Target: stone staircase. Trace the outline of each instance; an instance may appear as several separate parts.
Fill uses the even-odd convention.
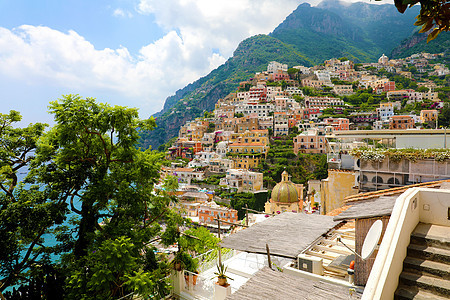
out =
[[[446,299],[450,299],[450,227],[419,223],[411,235],[410,244],[407,250],[407,256],[404,261],[403,266],[403,270],[399,278],[399,284],[394,299],[431,299],[435,300]]]

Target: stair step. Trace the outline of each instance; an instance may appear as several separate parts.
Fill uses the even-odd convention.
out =
[[[406,285],[410,285],[415,286],[419,288],[424,289],[430,292],[436,293],[442,296],[450,295],[450,281],[448,280],[430,276],[423,274],[419,274],[408,272],[403,271],[400,275],[400,282]]]
[[[437,261],[440,262],[450,264],[450,249],[445,249],[426,245],[412,244],[411,243],[408,247],[408,256],[422,258],[429,260]]]
[[[413,269],[418,271],[427,273],[441,278],[446,280],[450,280],[450,265],[448,264],[427,260],[410,257],[406,257],[404,261],[404,269]]]
[[[422,290],[417,287],[413,286],[408,286],[400,285],[396,291],[394,297],[394,299],[399,300],[407,299],[422,300],[448,300],[448,297],[442,297],[438,295]]]
[[[414,230],[411,235],[411,243],[416,244],[425,244],[436,247],[445,249],[450,250],[450,227],[431,224],[419,223]]]

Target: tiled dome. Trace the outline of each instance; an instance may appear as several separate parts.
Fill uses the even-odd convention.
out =
[[[282,174],[282,181],[275,186],[272,191],[271,196],[273,202],[290,203],[298,202],[298,194],[297,190],[294,185],[288,178],[288,174],[285,170]]]

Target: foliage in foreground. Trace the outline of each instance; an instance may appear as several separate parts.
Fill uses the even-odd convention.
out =
[[[0,293],[10,286],[20,283],[33,266],[39,265],[43,269],[47,269],[50,250],[43,245],[45,234],[49,232],[50,228],[56,224],[61,224],[64,219],[65,205],[48,199],[49,195],[48,191],[40,189],[40,185],[35,185],[23,179],[23,174],[33,159],[39,138],[43,135],[46,124],[38,123],[29,125],[23,128],[15,128],[14,125],[22,119],[20,112],[10,110],[10,114],[0,114],[0,230]],[[49,287],[56,290],[58,288],[49,283]]]
[[[0,213],[5,217],[0,220],[2,239],[0,272],[3,284],[0,291],[13,284],[20,283],[24,286],[47,265],[55,265],[55,259],[59,257],[58,277],[67,282],[57,298],[78,299],[107,299],[118,298],[131,293],[141,296],[163,297],[167,293],[169,265],[163,257],[157,256],[149,242],[157,240],[166,245],[175,243],[179,237],[178,228],[183,221],[180,215],[169,208],[171,197],[167,194],[176,187],[176,182],[167,181],[165,191],[154,190],[154,185],[159,178],[159,170],[163,155],[149,150],[143,151],[135,147],[139,138],[138,130],[150,130],[155,126],[154,119],[139,121],[137,110],[128,108],[97,103],[94,99],[70,95],[50,103],[50,112],[54,115],[56,125],[44,134],[42,124],[31,125],[23,129],[13,129],[11,124],[20,119],[15,112],[1,116],[3,123],[0,133],[4,141],[8,140],[1,149],[1,174]],[[27,185],[22,185],[16,174],[21,167],[28,168]],[[44,246],[43,234],[52,234],[56,241],[54,247]]]

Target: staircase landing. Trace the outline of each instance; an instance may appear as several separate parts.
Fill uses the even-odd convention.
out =
[[[412,233],[412,236],[433,240],[439,241],[443,243],[450,243],[450,227],[443,226],[430,224],[420,223],[419,223]]]

